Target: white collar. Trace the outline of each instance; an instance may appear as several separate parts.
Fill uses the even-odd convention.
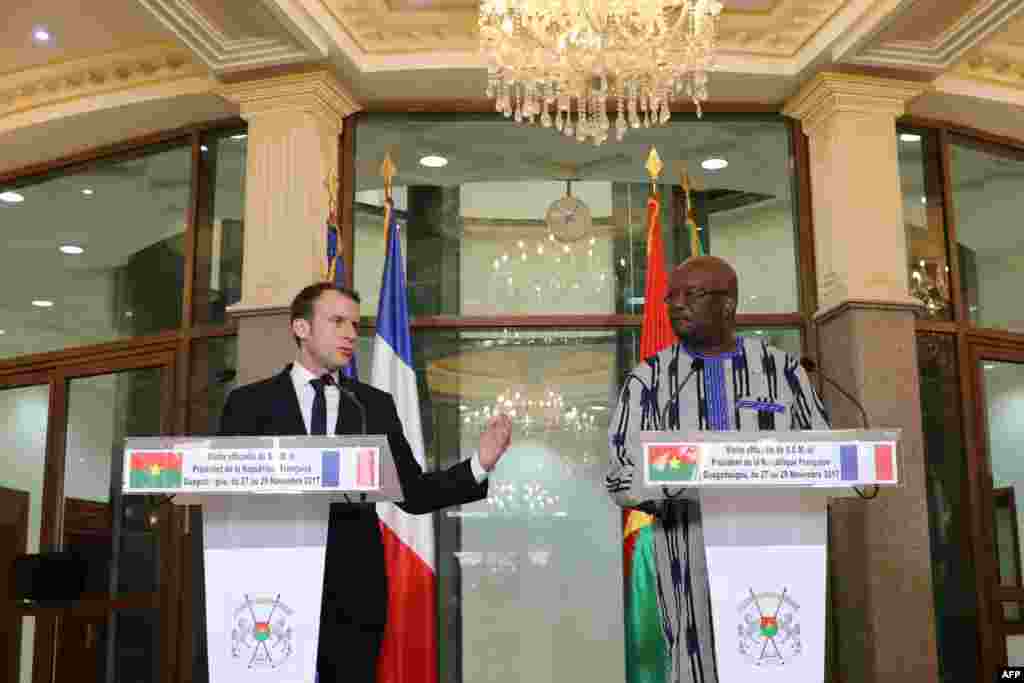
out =
[[[297,360],[292,364],[291,375],[292,379],[296,386],[309,386],[311,381],[319,378],[304,366]],[[338,378],[336,372],[330,374],[337,384]]]

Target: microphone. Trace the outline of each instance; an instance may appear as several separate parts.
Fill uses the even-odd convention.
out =
[[[804,368],[807,373],[819,375],[849,401],[860,411],[864,429],[870,429],[870,426],[866,411],[861,403],[853,396],[827,375],[819,370],[816,362],[809,358],[805,357],[800,359],[800,365]]]
[[[694,374],[704,369],[704,360],[700,358],[694,358],[691,364],[690,371],[684,379],[674,391],[670,393],[669,399],[666,404],[659,417],[661,425],[665,425],[665,419],[667,411],[682,390]]]
[[[336,385],[341,393],[347,397],[359,410],[361,422],[361,434],[366,435],[367,431],[367,424],[365,407],[357,397],[352,389],[346,385],[352,380],[342,373],[339,373],[341,380]]]
[[[353,381],[342,372],[338,372],[340,381],[336,384],[341,394],[347,397],[359,410],[361,423],[361,434],[366,435],[367,431],[367,424],[365,407],[355,394],[355,392],[347,385]],[[363,492],[360,496],[360,503],[364,503],[367,496]],[[346,493],[345,498],[347,502],[351,503]]]
[[[800,364],[808,374],[818,374],[835,389],[855,406],[857,407],[860,412],[864,429],[870,429],[870,426],[866,411],[861,403],[852,395],[844,389],[836,382],[824,373],[819,370],[816,362],[811,359],[803,356],[800,360]],[[874,485],[874,490],[870,495],[866,494],[857,487],[852,487],[858,496],[863,499],[869,500],[877,497],[880,491],[879,485]]]

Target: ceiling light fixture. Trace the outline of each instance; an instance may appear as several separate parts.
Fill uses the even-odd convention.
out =
[[[230,139],[235,140],[242,140],[247,138],[247,134],[245,133],[241,133],[241,134],[230,135]]]
[[[0,201],[7,203],[19,203],[24,201],[24,196],[19,193],[11,191],[6,191],[1,193],[0,194]]]
[[[90,188],[85,188],[81,191],[83,195],[87,196],[91,196],[94,194],[94,190]]]
[[[62,245],[59,249],[62,253],[72,255],[76,255],[81,254],[85,251],[82,247],[74,245]]]
[[[919,142],[921,139],[921,135],[917,134],[907,133],[902,133],[899,137],[901,141],[906,142]]]
[[[49,300],[33,300],[32,305],[37,307],[44,308],[52,307],[54,304],[54,302]]]
[[[206,152],[208,151],[208,147],[205,145],[201,145],[200,148],[202,152]]]
[[[43,43],[49,42],[51,38],[49,31],[44,27],[36,27],[33,31],[33,37],[35,41]]]
[[[614,101],[617,111],[613,132],[621,142],[628,127],[667,125],[670,115],[669,101],[684,94],[696,104],[698,118],[702,115],[701,103],[708,99],[707,83],[717,47],[717,27],[723,4],[717,0],[564,0],[544,3],[537,0],[480,0],[478,19],[481,52],[488,64],[487,97],[495,99],[496,109],[517,122],[540,123],[584,143],[589,137],[596,146],[607,140],[612,127],[608,112],[608,100]]]
[[[422,166],[433,168],[440,168],[445,166],[448,164],[448,160],[443,157],[435,155],[429,155],[421,158],[419,162]]]
[[[702,162],[701,165],[704,170],[715,171],[723,169],[729,165],[727,160],[719,158],[711,158]]]

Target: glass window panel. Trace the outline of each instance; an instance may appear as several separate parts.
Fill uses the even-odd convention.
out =
[[[191,366],[189,413],[189,433],[195,435],[212,435],[217,433],[221,414],[228,395],[237,385],[237,336],[232,336],[206,338],[194,341],[190,358]]]
[[[23,198],[15,203],[0,201],[0,222],[4,230],[4,249],[0,251],[0,306],[5,334],[0,335],[0,358],[43,352],[158,332],[180,326],[184,286],[185,226],[191,191],[191,148],[170,144],[134,159],[98,163],[80,172],[3,188]],[[62,253],[61,247],[80,249],[81,253]]]
[[[1019,303],[1019,293],[1024,286],[1024,241],[1020,240],[1019,218],[1024,208],[1019,182],[1024,174],[1024,156],[957,136],[951,148],[951,185],[954,204],[962,289],[967,308],[968,320],[978,326],[1004,329],[1024,334],[1024,311]]]
[[[0,390],[0,474],[0,552],[0,560],[6,570],[17,554],[38,553],[42,518],[42,500],[49,402],[49,385],[39,385]],[[32,680],[33,646],[36,622],[34,617],[17,617],[20,621],[20,629],[4,624],[5,637],[13,639],[14,652],[18,653],[15,662],[3,662],[0,667],[3,676],[14,676],[10,680],[28,683]]]
[[[155,436],[161,433],[161,406],[162,373],[160,368],[149,368],[70,380],[68,391],[68,424],[65,481],[65,547],[85,554],[90,560],[90,592],[137,593],[156,590],[158,585],[157,533],[150,522],[156,497],[120,494],[120,485],[111,485],[122,473],[121,458],[125,436]]]
[[[398,168],[393,199],[405,226],[403,251],[409,282],[411,315],[599,314],[642,313],[647,239],[647,206],[650,184],[644,167],[651,145],[657,146],[665,166],[660,187],[662,233],[668,267],[690,255],[679,175],[684,166],[693,174],[693,206],[702,241],[711,253],[731,261],[742,276],[740,313],[798,311],[793,196],[788,128],[781,119],[677,120],[667,127],[634,131],[624,142],[593,148],[540,128],[518,127],[498,116],[371,116],[360,123],[356,152],[354,282],[366,297],[366,313],[374,315],[384,253],[381,161],[389,151]],[[571,196],[578,205],[548,222],[549,208]],[[727,159],[729,166],[720,171],[703,171],[701,162],[713,156]],[[424,167],[419,161],[426,154],[440,154],[449,161],[443,168]]]
[[[989,455],[991,460],[993,484],[994,531],[1000,586],[1021,586],[1020,518],[1024,507],[1021,498],[1024,494],[1024,467],[1020,455],[1024,448],[1024,430],[1020,429],[1022,411],[1024,411],[1024,364],[984,360],[982,366]]]
[[[1010,635],[1006,637],[1007,653],[1007,666],[1024,667],[1024,635]]]
[[[921,393],[922,425],[925,442],[926,483],[937,643],[941,680],[945,683],[973,680],[980,664],[976,633],[979,626],[976,603],[976,575],[970,552],[970,509],[963,482],[967,480],[967,452],[964,439],[955,337],[936,334],[917,334],[917,348]]]
[[[199,197],[196,222],[196,262],[193,298],[193,320],[196,324],[207,323],[223,323],[226,319],[225,308],[240,301],[242,283],[243,225],[245,201],[245,178],[247,154],[247,135],[244,129],[206,134],[202,138],[199,169]]]
[[[946,235],[941,180],[941,159],[937,134],[930,130],[899,128],[897,132],[897,145],[908,260],[908,281],[911,294],[924,304],[923,317],[944,320],[952,320]]]

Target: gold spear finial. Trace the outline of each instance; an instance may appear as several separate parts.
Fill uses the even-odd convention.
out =
[[[662,162],[655,147],[652,146],[645,166],[651,179],[651,189],[652,193],[656,193],[656,184],[662,170],[663,166]]]
[[[391,199],[392,180],[396,172],[396,168],[391,159],[390,153],[387,152],[381,166],[381,174],[384,179],[384,183],[385,195],[387,199]]]

